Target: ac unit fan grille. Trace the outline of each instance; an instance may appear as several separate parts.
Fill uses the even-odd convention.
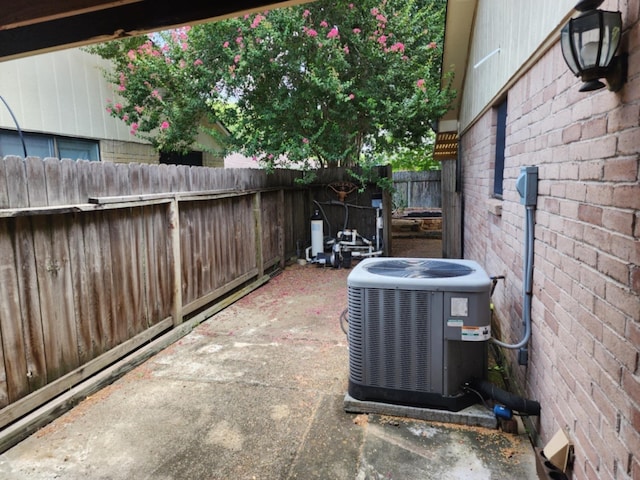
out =
[[[350,374],[352,381],[370,386],[420,392],[432,392],[431,377],[432,362],[431,355],[431,314],[430,295],[423,291],[376,288],[363,288],[349,287],[349,344]]]

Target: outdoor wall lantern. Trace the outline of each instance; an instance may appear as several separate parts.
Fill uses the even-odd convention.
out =
[[[606,86],[599,79],[606,78],[609,90],[614,91],[620,90],[626,81],[627,71],[627,54],[615,55],[621,40],[622,26],[622,17],[620,12],[616,12],[597,10],[604,0],[581,0],[574,8],[581,13],[569,21],[561,30],[561,46],[564,59],[571,71],[585,82],[579,90],[583,92],[596,90]]]

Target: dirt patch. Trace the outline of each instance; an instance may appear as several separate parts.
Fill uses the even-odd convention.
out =
[[[391,251],[393,257],[422,258],[442,258],[442,240],[438,238],[398,238],[394,237],[392,240]]]

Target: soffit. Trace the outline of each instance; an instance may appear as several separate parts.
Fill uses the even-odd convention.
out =
[[[127,36],[133,36],[187,24],[201,23],[230,17],[245,13],[304,3],[305,0],[274,1],[270,0],[238,0],[234,2],[224,2],[193,0],[170,1],[166,0],[52,0],[31,0],[27,2],[14,1],[11,8],[3,7],[0,11],[0,61],[32,54],[106,41]]]

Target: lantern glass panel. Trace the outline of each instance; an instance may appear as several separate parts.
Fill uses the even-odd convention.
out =
[[[575,60],[574,56],[574,52],[572,51],[571,32],[571,23],[569,22],[562,28],[561,35],[561,47],[563,56],[565,61],[570,69],[575,75],[579,75],[579,67]]]
[[[621,34],[621,12],[602,12],[603,41],[602,52],[600,63],[600,67],[607,67],[611,62],[619,46]]]

